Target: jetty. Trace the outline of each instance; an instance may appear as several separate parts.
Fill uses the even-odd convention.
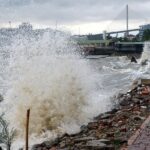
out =
[[[134,55],[132,56],[140,55],[142,54],[144,45],[144,42],[115,42],[117,43],[110,42],[108,46],[104,46],[102,45],[101,47],[101,44],[93,46],[91,45],[86,45],[82,46],[83,51],[85,55],[107,55],[112,56],[129,55]]]

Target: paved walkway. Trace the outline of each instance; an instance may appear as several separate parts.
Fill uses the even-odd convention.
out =
[[[136,132],[134,136],[133,136],[129,139],[128,143],[129,147],[128,145],[128,150],[150,150],[150,115],[142,125],[140,129]]]

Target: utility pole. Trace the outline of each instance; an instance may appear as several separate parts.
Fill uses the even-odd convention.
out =
[[[9,21],[9,28],[11,28],[11,21]]]
[[[126,34],[127,38],[128,36],[128,18],[129,20],[128,14],[129,16],[128,11],[128,5],[126,5],[126,31],[127,29]]]

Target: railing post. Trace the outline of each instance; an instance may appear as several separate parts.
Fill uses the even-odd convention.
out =
[[[27,112],[26,116],[27,114],[26,119],[26,137],[25,150],[28,150],[29,144],[29,136],[28,138],[29,134],[29,122],[30,112],[30,108],[29,110],[28,108]]]

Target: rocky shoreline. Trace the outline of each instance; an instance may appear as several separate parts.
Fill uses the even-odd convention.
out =
[[[64,134],[62,137],[58,138],[53,141],[46,141],[40,144],[37,144],[32,147],[32,150],[92,150],[117,150],[128,146],[128,139],[134,134],[137,129],[139,129],[141,125],[144,121],[150,114],[150,80],[146,79],[140,80],[141,81],[134,82],[134,84],[131,91],[130,91],[125,94],[119,94],[117,98],[117,104],[115,108],[108,112],[101,114],[94,118],[92,122],[89,122],[87,126],[81,126],[81,132],[73,135]]]

